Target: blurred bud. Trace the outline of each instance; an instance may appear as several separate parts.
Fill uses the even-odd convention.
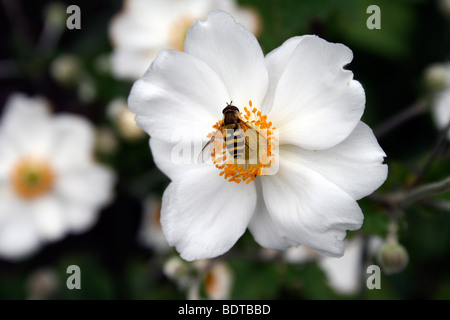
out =
[[[270,249],[266,248],[260,248],[259,251],[259,257],[264,261],[270,261],[275,259],[278,257],[279,257],[280,252],[277,250]]]
[[[101,154],[105,154],[109,155],[114,153],[117,151],[119,144],[117,138],[112,130],[107,127],[103,126],[104,127],[100,127],[97,129],[96,140],[96,150]]]
[[[89,103],[93,102],[97,95],[97,89],[94,83],[90,78],[86,77],[79,82],[77,93],[78,98],[84,103]]]
[[[74,55],[70,54],[64,54],[59,56],[53,60],[50,66],[50,72],[53,78],[59,83],[65,85],[73,85],[77,83],[80,79],[82,74],[82,68],[81,63],[78,57]]]
[[[300,263],[298,264],[304,263],[315,260],[320,257],[319,256],[319,255],[311,249],[305,246],[302,245],[297,247],[292,247],[286,250],[283,255],[284,260],[289,263]]]
[[[54,298],[54,297],[58,290],[60,282],[56,273],[53,269],[47,268],[42,268],[32,273],[28,280],[28,300],[44,300]]]
[[[183,283],[185,278],[189,276],[190,272],[190,269],[188,264],[179,258],[175,256],[167,260],[163,266],[163,273],[164,273],[166,277],[179,283]]]
[[[53,3],[48,4],[44,12],[45,20],[49,27],[57,29],[61,29],[65,27],[66,25],[67,14],[66,13],[66,5],[65,7],[63,3],[55,2],[51,2]]]
[[[101,54],[95,58],[94,64],[95,70],[101,74],[110,74],[111,72],[111,63],[109,54]]]
[[[135,115],[129,109],[125,99],[121,98],[117,98],[110,102],[107,108],[107,116],[112,120],[118,131],[121,136],[127,140],[134,141],[139,139],[145,137],[145,133],[136,123],[135,119]]]
[[[404,269],[407,265],[409,260],[408,254],[405,248],[395,240],[390,240],[384,244],[381,248],[378,254],[378,260],[381,265],[383,269],[387,274],[391,274],[398,273]]]
[[[436,63],[431,65],[425,70],[424,77],[425,82],[428,88],[434,91],[438,91],[449,85],[450,85],[450,68],[444,64],[440,63]]]

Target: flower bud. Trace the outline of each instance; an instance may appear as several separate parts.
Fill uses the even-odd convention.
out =
[[[67,15],[66,12],[66,7],[62,4],[58,2],[52,2],[45,8],[45,12],[44,13],[46,21],[52,28],[62,29],[66,24]]]
[[[28,300],[44,300],[54,298],[54,296],[57,292],[59,288],[60,284],[60,280],[54,270],[46,267],[35,271],[32,273],[28,280]]]
[[[70,54],[64,54],[55,58],[51,63],[50,68],[50,72],[53,78],[59,83],[65,85],[72,85],[78,83],[82,74],[82,68],[81,63],[78,57],[74,55]]]
[[[395,240],[391,240],[384,244],[380,250],[378,254],[378,260],[382,267],[384,271],[388,274],[393,274],[398,273],[404,269],[407,265],[409,260],[408,254],[405,248]]]
[[[135,119],[136,115],[131,112],[128,108],[126,100],[122,98],[116,98],[109,103],[107,107],[107,116],[112,120],[118,131],[121,136],[126,139],[130,141],[135,141],[145,137],[145,133],[136,123]]]
[[[425,70],[424,77],[425,83],[428,88],[434,91],[438,91],[442,89],[446,86],[450,84],[450,67],[444,64],[436,63],[431,65]]]

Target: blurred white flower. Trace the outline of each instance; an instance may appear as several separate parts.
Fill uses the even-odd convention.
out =
[[[209,299],[216,300],[220,300],[229,299],[230,297],[233,280],[233,276],[230,268],[223,262],[216,262],[209,268],[204,276],[204,289],[206,294]]]
[[[167,252],[171,250],[171,248],[168,244],[164,236],[160,222],[161,200],[153,196],[148,196],[144,201],[144,212],[138,235],[141,244],[145,246],[153,249],[159,252]]]
[[[69,232],[80,233],[91,227],[96,222],[100,209],[111,199],[114,176],[110,170],[93,162],[92,156],[95,140],[94,128],[84,119],[73,115],[62,114],[54,116],[50,114],[48,103],[43,98],[29,98],[22,94],[11,94],[7,102],[0,124],[0,256],[11,259],[19,259],[32,253],[47,242],[60,239]]]
[[[330,286],[336,291],[343,294],[356,294],[361,287],[365,284],[365,279],[361,275],[365,275],[367,267],[362,260],[364,247],[364,242],[362,237],[356,237],[349,242],[344,255],[339,259],[324,257],[318,261],[319,265],[326,275]],[[369,257],[373,257],[378,251],[382,243],[382,239],[376,236],[368,238],[367,249],[367,253]]]
[[[364,283],[364,279],[361,275],[364,267],[362,259],[364,247],[364,241],[362,237],[357,236],[352,239],[347,241],[346,250],[343,256],[339,258],[320,256],[312,250],[304,246],[288,249],[284,255],[285,260],[290,263],[304,263],[312,261],[316,261],[325,274],[327,278],[329,286],[338,293],[345,294],[356,294]],[[383,240],[378,237],[374,236],[369,238],[367,245],[367,253],[369,257],[373,257],[378,252]]]
[[[202,298],[202,293],[206,294],[205,298],[212,300],[221,300],[230,299],[230,296],[234,277],[231,270],[225,262],[220,261],[198,260],[193,263],[196,267],[199,273],[199,275],[195,282],[192,284],[188,292],[188,299],[193,300],[198,300]]]
[[[197,18],[205,18],[209,11],[216,9],[222,9],[230,12],[243,24],[254,33],[259,32],[260,24],[258,15],[255,11],[248,8],[238,7],[236,0],[126,0],[123,9],[111,22],[109,32],[114,50],[112,54],[112,72],[118,78],[135,80],[143,75],[160,50],[167,49],[183,50],[185,36],[188,29]]]
[[[361,228],[363,215],[356,201],[376,190],[387,178],[387,166],[382,164],[385,155],[370,128],[360,120],[364,110],[365,93],[359,82],[353,80],[353,72],[343,69],[353,58],[352,50],[341,44],[334,44],[314,36],[293,37],[265,57],[255,37],[228,14],[222,11],[215,11],[209,14],[207,21],[198,21],[188,30],[185,45],[185,52],[170,50],[161,51],[144,77],[134,84],[129,97],[130,110],[137,115],[137,123],[151,136],[150,145],[155,163],[172,181],[163,195],[161,217],[163,231],[169,244],[176,247],[182,257],[187,260],[212,258],[228,251],[248,228],[260,245],[272,249],[284,249],[303,244],[324,255],[339,256],[343,255],[346,231]],[[253,104],[253,114],[260,123],[272,128],[272,123],[279,131],[279,171],[273,175],[266,175],[260,166],[232,164],[225,166],[193,163],[179,164],[172,160],[172,149],[190,136],[194,145],[199,145],[223,117],[222,111],[226,103],[231,101],[239,108]]]
[[[442,129],[446,128],[450,121],[450,86],[448,88],[438,93],[434,99],[433,105],[432,107],[434,120],[438,128],[442,130]],[[450,129],[447,135],[448,139],[450,139]]]
[[[136,115],[132,113],[129,109],[125,98],[117,98],[109,102],[106,111],[107,115],[112,121],[120,136],[130,141],[137,140],[146,136],[145,132],[137,125],[135,119]]]
[[[444,63],[437,63],[432,65],[425,70],[425,80],[429,86],[433,90],[432,101],[432,106],[431,108],[434,121],[438,129],[442,130],[447,127],[450,121],[450,62]],[[448,139],[450,139],[450,129],[448,132]]]

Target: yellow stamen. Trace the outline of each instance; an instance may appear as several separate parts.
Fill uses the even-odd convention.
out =
[[[269,174],[269,169],[275,160],[273,152],[275,149],[275,142],[277,141],[273,135],[275,129],[272,125],[272,123],[267,121],[267,116],[262,114],[257,108],[250,109],[253,101],[249,100],[249,108],[244,107],[243,117],[241,120],[245,119],[246,124],[250,126],[259,133],[258,141],[253,141],[257,146],[256,157],[250,159],[244,158],[236,159],[228,152],[224,139],[215,139],[213,150],[211,154],[213,162],[220,171],[220,176],[222,176],[230,182],[240,183],[241,182],[248,184],[258,176]],[[220,128],[222,124],[222,119],[212,126],[216,130]],[[210,137],[215,133],[213,132],[207,136]],[[222,132],[222,136],[225,137],[225,132]],[[245,149],[250,149],[250,145],[249,147]]]
[[[15,165],[11,173],[11,178],[12,186],[17,195],[25,199],[30,200],[46,194],[52,190],[54,183],[55,175],[49,164],[41,159],[30,157],[25,157]]]

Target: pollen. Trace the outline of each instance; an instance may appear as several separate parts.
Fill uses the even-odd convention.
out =
[[[262,114],[258,109],[252,106],[252,102],[250,99],[248,108],[244,107],[243,112],[240,113],[240,119],[244,124],[238,129],[241,129],[246,142],[242,154],[245,156],[236,157],[231,153],[224,139],[214,139],[214,147],[211,153],[211,157],[216,168],[220,170],[219,175],[230,182],[250,184],[256,177],[261,176],[268,175],[271,167],[275,160],[274,150],[276,150],[276,144],[277,140],[274,135],[275,127],[267,120],[267,116]],[[212,126],[216,130],[222,127],[223,120],[220,120]],[[214,136],[214,131],[207,135],[208,138]],[[225,129],[223,131],[221,137],[226,137]]]
[[[19,197],[29,200],[42,196],[50,192],[54,185],[55,176],[54,172],[48,163],[41,159],[33,157],[25,157],[18,162],[13,168],[11,175],[11,181],[13,189]]]

